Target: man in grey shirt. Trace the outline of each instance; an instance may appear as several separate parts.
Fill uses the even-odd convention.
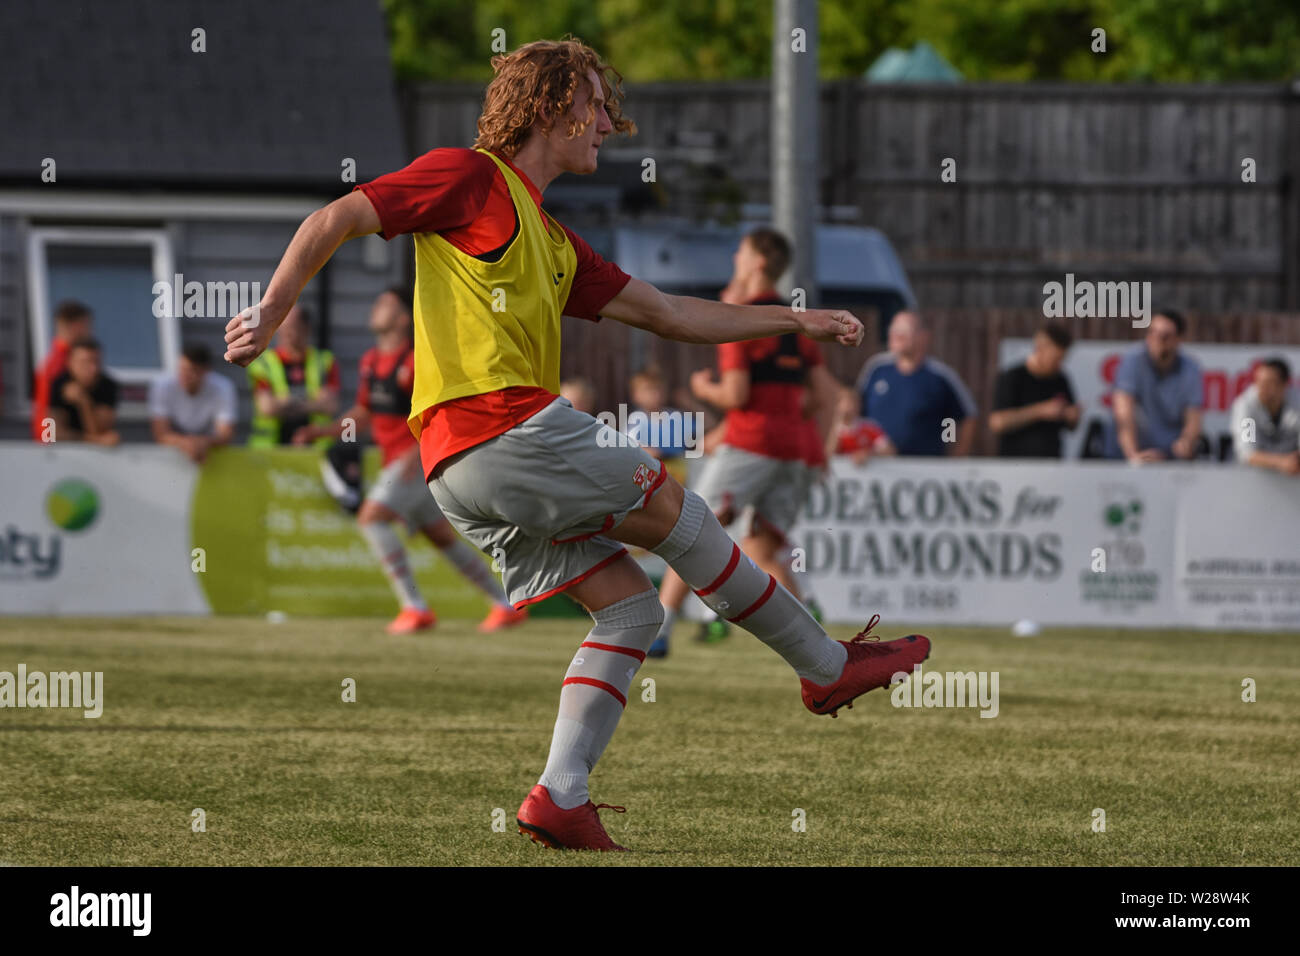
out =
[[[1300,473],[1300,410],[1289,398],[1287,391],[1290,380],[1290,368],[1282,358],[1271,358],[1258,365],[1254,372],[1254,384],[1240,395],[1232,406],[1232,421],[1234,449],[1239,462],[1293,476]]]
[[[1185,330],[1185,319],[1174,310],[1166,309],[1153,315],[1144,343],[1133,348],[1123,356],[1116,371],[1113,396],[1114,425],[1108,436],[1107,457],[1120,458],[1136,463],[1173,459],[1190,460],[1195,456],[1200,439],[1203,397],[1202,373],[1198,362],[1180,351],[1181,338]]]
[[[236,417],[236,399],[234,387],[227,379],[211,370],[211,353],[203,344],[191,344],[184,347],[176,375],[156,379],[149,390],[149,410],[155,442],[177,447],[196,463],[203,463],[211,447],[228,444],[233,437]]]

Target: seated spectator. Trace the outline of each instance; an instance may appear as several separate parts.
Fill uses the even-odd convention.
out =
[[[247,367],[255,409],[249,447],[270,447],[292,444],[293,436],[305,426],[329,427],[338,408],[340,388],[339,370],[332,353],[311,345],[311,316],[303,306],[294,304],[277,330],[273,346]],[[334,439],[327,437],[316,440],[317,448],[328,448]]]
[[[969,454],[974,434],[976,406],[968,390],[953,370],[943,363],[928,357],[929,335],[918,313],[903,310],[895,315],[889,327],[887,352],[878,354],[868,361],[858,378],[859,414],[879,424],[900,456],[963,456]]]
[[[118,397],[118,383],[103,371],[100,344],[92,338],[81,338],[68,350],[65,369],[49,386],[49,414],[55,423],[55,438],[59,441],[84,441],[109,446],[117,444],[121,439],[115,428]]]
[[[93,316],[89,307],[77,301],[65,300],[56,307],[54,315],[55,329],[50,349],[35,376],[31,426],[33,439],[37,441],[48,441],[54,438],[47,430],[46,421],[49,417],[49,408],[52,382],[63,372],[72,343],[92,335]]]
[[[1077,427],[1081,415],[1070,382],[1061,369],[1072,340],[1070,333],[1060,323],[1048,322],[1033,337],[1033,350],[1024,363],[1002,371],[995,382],[994,410],[989,419],[990,429],[998,436],[997,455],[1007,457],[1038,458],[1061,458],[1061,429]]]
[[[1138,463],[1175,459],[1190,460],[1196,455],[1200,438],[1203,394],[1202,371],[1195,359],[1182,353],[1180,347],[1186,324],[1180,313],[1166,308],[1153,316],[1144,341],[1124,354],[1116,370],[1112,398],[1114,421],[1108,437],[1107,458],[1123,458]]]
[[[581,377],[564,380],[561,384],[560,396],[570,401],[575,410],[594,416],[596,396],[595,388],[589,380]]]
[[[896,450],[880,425],[872,420],[859,417],[860,398],[852,388],[841,388],[832,424],[827,436],[826,453],[828,457],[839,455],[850,456],[856,464],[863,464],[873,455],[897,455]]]
[[[667,389],[661,373],[654,369],[647,369],[633,375],[630,384],[630,394],[634,412],[641,412],[635,418],[629,413],[628,437],[644,448],[653,457],[663,459],[681,458],[687,449],[697,443],[694,428],[695,417],[666,405]]]
[[[1232,406],[1232,423],[1234,448],[1238,462],[1294,476],[1300,473],[1300,409],[1287,393],[1291,375],[1289,365],[1282,358],[1271,358],[1258,365],[1254,371],[1254,384],[1240,395]]]
[[[211,352],[203,344],[189,344],[183,350],[176,375],[157,378],[149,390],[149,407],[154,438],[158,443],[180,448],[194,463],[202,463],[212,447],[228,444],[233,437],[236,414],[235,387],[222,376],[211,371]]]

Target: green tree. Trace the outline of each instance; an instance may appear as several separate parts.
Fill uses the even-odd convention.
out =
[[[1294,74],[1300,61],[1300,5],[1294,0],[823,0],[819,5],[819,72],[826,79],[860,76],[885,49],[926,40],[972,81],[1193,82],[1284,81]],[[382,0],[389,23],[394,66],[402,79],[481,80],[490,79],[493,30],[504,29],[507,50],[534,39],[576,35],[593,46],[636,82],[757,78],[770,75],[772,0],[548,0],[539,4],[514,0]],[[1106,53],[1092,52],[1093,30],[1106,30]]]

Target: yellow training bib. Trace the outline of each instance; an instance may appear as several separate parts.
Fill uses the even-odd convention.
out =
[[[414,303],[415,376],[409,425],[418,438],[422,413],[429,407],[449,400],[516,386],[542,387],[558,395],[560,384],[561,311],[570,290],[576,268],[576,253],[562,227],[544,211],[545,226],[536,213],[536,205],[519,175],[490,151],[479,149],[497,164],[508,184],[518,223],[515,235],[498,262],[484,262],[457,249],[437,233],[415,233],[416,277]]]

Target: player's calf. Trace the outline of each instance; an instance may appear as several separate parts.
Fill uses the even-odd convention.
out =
[[[760,571],[725,532],[700,495],[685,490],[678,519],[667,536],[652,549],[667,561],[701,599],[724,619],[749,631],[783,657],[795,670],[799,677],[821,685],[839,679],[847,654],[844,645],[830,639],[808,611],[769,574]]]

